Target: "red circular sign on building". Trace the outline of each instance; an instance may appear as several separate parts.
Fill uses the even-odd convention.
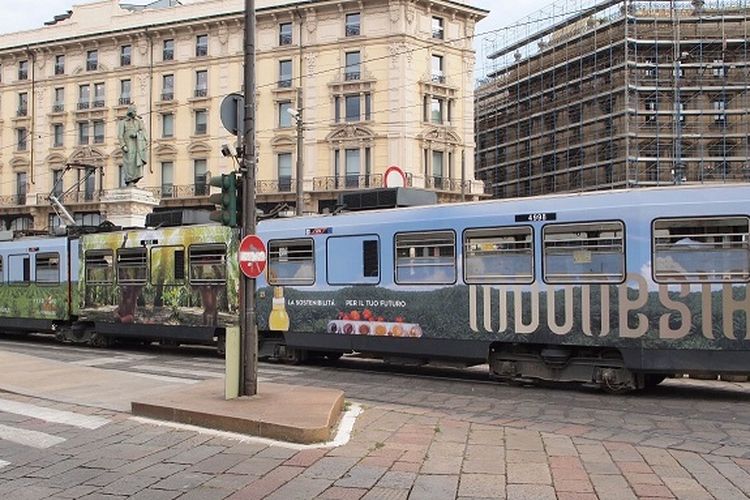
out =
[[[399,187],[406,187],[407,181],[406,176],[404,172],[400,167],[394,165],[388,167],[385,172],[383,178],[384,183],[384,187],[388,188]]]
[[[239,267],[243,274],[249,278],[254,279],[261,275],[266,268],[267,258],[267,254],[265,245],[261,238],[256,235],[247,235],[241,240],[238,253],[239,257]]]

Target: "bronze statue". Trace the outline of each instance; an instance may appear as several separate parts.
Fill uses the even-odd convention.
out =
[[[119,143],[123,153],[122,164],[125,171],[125,182],[127,186],[134,185],[143,177],[143,167],[147,162],[147,144],[148,142],[143,121],[138,115],[134,105],[129,105],[126,117],[118,121],[117,131],[118,135]]]

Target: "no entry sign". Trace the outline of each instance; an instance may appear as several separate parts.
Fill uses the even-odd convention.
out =
[[[250,279],[254,279],[261,275],[265,269],[267,261],[267,254],[265,245],[258,235],[247,235],[241,241],[239,247],[239,266],[242,273]]]

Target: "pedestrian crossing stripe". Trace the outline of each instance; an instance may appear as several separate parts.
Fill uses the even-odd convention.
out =
[[[93,430],[103,426],[110,422],[104,417],[84,415],[72,412],[59,410],[6,399],[0,399],[0,412],[12,413],[29,417],[53,423],[63,424],[75,427]]]
[[[0,424],[0,440],[10,441],[22,445],[42,449],[51,447],[66,441],[64,438],[48,434],[41,432],[17,428]]]

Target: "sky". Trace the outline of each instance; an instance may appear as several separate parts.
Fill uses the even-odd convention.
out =
[[[52,19],[54,15],[65,13],[74,4],[89,3],[93,0],[17,0],[0,0],[0,33],[6,33],[42,27],[44,22]],[[460,0],[491,11],[488,17],[479,23],[475,31],[477,35],[511,25],[516,21],[552,2],[551,0]],[[152,0],[124,0],[124,3],[137,4],[146,4]],[[478,47],[480,42],[476,43],[478,59],[480,56]],[[478,60],[476,65],[481,67],[482,62]]]

